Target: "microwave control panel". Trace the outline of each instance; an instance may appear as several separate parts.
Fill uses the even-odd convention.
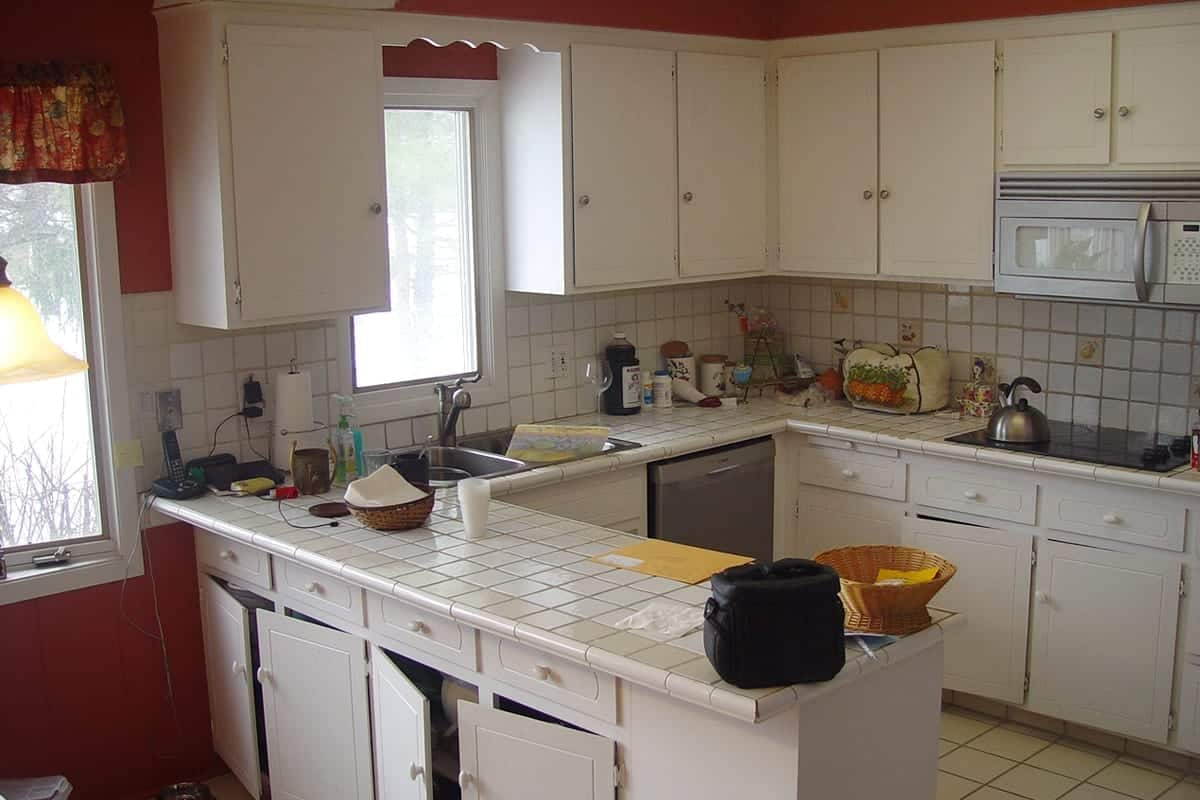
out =
[[[1200,284],[1200,222],[1187,222],[1171,221],[1169,225],[1169,234],[1167,268],[1167,282],[1171,284]]]

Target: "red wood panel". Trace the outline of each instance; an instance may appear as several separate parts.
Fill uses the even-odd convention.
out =
[[[432,45],[422,40],[417,40],[404,47],[385,47],[383,54],[383,68],[385,76],[398,77],[497,80],[498,70],[496,48],[488,43],[475,48],[463,43],[455,43],[442,47]]]

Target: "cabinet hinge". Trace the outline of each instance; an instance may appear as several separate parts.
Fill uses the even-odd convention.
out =
[[[228,41],[223,40],[221,44],[222,44],[222,64],[229,64],[229,46]]]
[[[999,149],[1002,153],[1004,149],[1004,132],[1001,127],[998,131],[998,138]]]
[[[625,770],[622,764],[618,762],[613,765],[613,785],[617,788],[624,788],[625,784]]]
[[[1032,550],[1031,553],[1031,566],[1037,566],[1037,550]]]
[[[794,519],[799,520],[800,516],[800,504],[798,499],[795,499],[793,505],[793,515]]]
[[[242,289],[240,280],[234,280],[234,301],[235,305],[241,306],[242,302]]]
[[[763,76],[763,85],[765,88],[768,84],[768,78],[767,73],[768,72],[764,71]]]
[[[1024,691],[1027,692],[1029,691],[1030,683],[1030,676],[1027,672],[1024,677],[1023,686]]]
[[[994,59],[994,71],[997,73],[1001,73],[1003,70],[1003,56],[996,56]]]
[[[1187,596],[1185,583],[1185,579],[1181,576],[1179,580],[1179,584],[1178,588],[1180,598]]]
[[[1174,730],[1176,726],[1176,716],[1173,710],[1168,715],[1168,730]]]
[[[675,65],[672,65],[671,71],[671,75],[673,79],[677,77],[677,69]]]

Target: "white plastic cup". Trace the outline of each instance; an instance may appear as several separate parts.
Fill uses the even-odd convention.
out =
[[[486,534],[488,518],[488,509],[490,501],[490,485],[487,480],[480,478],[466,478],[458,482],[457,491],[467,538],[472,539],[483,538]]]

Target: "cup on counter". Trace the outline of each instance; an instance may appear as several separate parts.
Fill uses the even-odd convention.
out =
[[[462,515],[462,519],[468,539],[478,539],[486,536],[488,517],[488,508],[490,501],[490,485],[487,480],[480,478],[466,478],[457,483],[457,492]]]

